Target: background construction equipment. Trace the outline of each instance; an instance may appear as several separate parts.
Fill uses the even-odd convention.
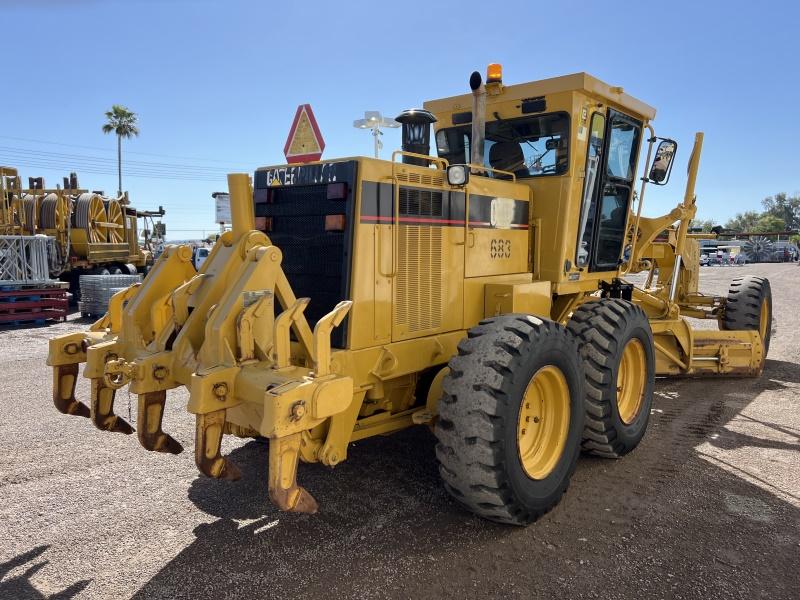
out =
[[[160,231],[153,219],[163,217],[165,211],[140,211],[132,207],[126,193],[118,198],[106,198],[102,193],[88,191],[79,187],[77,175],[73,173],[63,179],[63,187],[47,188],[42,177],[28,178],[28,188],[22,188],[22,179],[16,168],[0,167],[0,235],[27,236],[46,236],[54,240],[48,247],[48,271],[51,278],[67,282],[76,300],[80,293],[78,277],[83,274],[129,274],[144,273],[153,261],[154,246],[163,241],[152,237],[151,233]],[[138,220],[145,221],[144,231],[139,231]],[[140,233],[144,234],[140,244]]]

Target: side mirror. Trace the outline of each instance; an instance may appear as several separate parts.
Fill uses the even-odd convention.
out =
[[[469,170],[466,165],[450,165],[447,169],[447,179],[449,185],[463,187],[469,182]]]
[[[662,139],[657,148],[656,153],[648,177],[649,182],[659,185],[664,185],[668,182],[671,172],[672,166],[677,148],[677,142],[669,139]]]

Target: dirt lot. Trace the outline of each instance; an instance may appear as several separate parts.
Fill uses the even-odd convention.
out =
[[[633,598],[798,598],[800,577],[800,270],[796,264],[702,268],[702,291],[724,294],[733,275],[760,274],[771,278],[775,300],[774,336],[764,375],[758,380],[659,380],[649,431],[639,449],[620,461],[581,458],[567,495],[557,508],[530,528],[511,528],[484,522],[460,510],[440,488],[431,435],[423,428],[356,444],[347,462],[332,470],[316,465],[301,466],[300,480],[321,501],[321,513],[315,516],[279,514],[266,500],[267,447],[257,442],[227,441],[226,448],[243,472],[243,479],[232,484],[200,477],[193,463],[193,421],[184,409],[186,393],[172,392],[164,427],[189,449],[179,456],[146,453],[133,437],[97,432],[86,419],[61,417],[51,405],[50,370],[44,365],[48,337],[84,326],[76,321],[44,328],[0,331],[0,588],[0,598],[76,597],[81,598],[321,597],[334,598],[542,597]],[[124,392],[117,402],[118,412],[127,416],[130,399]],[[87,398],[85,379],[78,391]]]

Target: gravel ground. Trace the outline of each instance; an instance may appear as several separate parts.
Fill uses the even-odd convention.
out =
[[[97,432],[86,419],[59,416],[50,402],[51,374],[45,363],[48,337],[86,326],[78,321],[25,330],[0,330],[0,540],[0,598],[250,598],[254,597],[411,598],[535,597],[606,598],[797,598],[800,585],[800,350],[798,304],[800,269],[795,264],[702,268],[702,291],[723,295],[732,276],[757,273],[771,278],[775,304],[774,337],[762,379],[658,380],[649,431],[637,450],[620,461],[581,458],[567,495],[552,512],[528,528],[512,528],[485,522],[460,510],[440,488],[431,437],[424,427],[358,443],[347,461],[333,470],[317,465],[302,465],[299,479],[320,501],[321,513],[314,516],[279,514],[266,499],[267,448],[259,442],[226,441],[225,448],[243,471],[243,479],[232,484],[200,477],[193,464],[193,421],[185,412],[186,392],[170,392],[165,428],[190,450],[178,456],[146,453],[133,437]],[[117,402],[118,413],[127,414],[130,400],[124,392]],[[78,390],[87,399],[85,379]]]

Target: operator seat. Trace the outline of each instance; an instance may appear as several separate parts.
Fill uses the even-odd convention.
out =
[[[508,142],[499,142],[495,143],[490,147],[489,154],[489,164],[493,168],[511,172],[518,176],[526,176],[530,174],[525,166],[525,161],[522,149],[517,142],[510,141]],[[497,178],[504,178],[501,174]]]
[[[612,210],[608,224],[609,227],[620,230],[624,229],[627,211],[623,207],[618,207]]]

